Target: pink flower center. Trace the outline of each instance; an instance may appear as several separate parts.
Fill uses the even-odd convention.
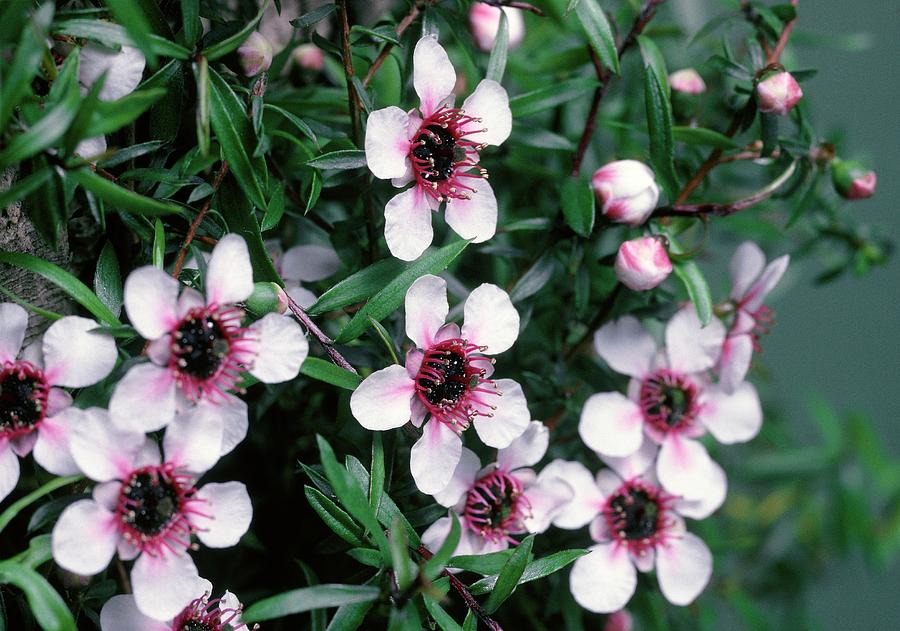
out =
[[[47,406],[50,388],[42,371],[27,361],[5,362],[0,369],[0,439],[12,440],[32,432],[46,416]]]
[[[209,599],[206,594],[202,597],[195,599],[176,616],[172,623],[172,631],[223,631],[226,627],[230,630],[237,631],[241,629],[247,629],[247,625],[243,623],[235,625],[233,621],[238,617],[241,612],[240,608],[236,609],[228,608],[224,609],[220,608],[221,599]],[[259,625],[254,625],[255,630]]]
[[[175,373],[178,384],[189,398],[196,400],[206,397],[221,397],[234,386],[253,359],[250,330],[241,327],[242,311],[235,307],[224,307],[208,306],[191,309],[174,329],[171,338],[169,367]]]
[[[491,417],[496,407],[487,402],[488,397],[502,395],[493,380],[485,379],[486,369],[474,365],[478,363],[492,364],[494,360],[481,354],[486,348],[473,345],[462,339],[455,338],[438,343],[426,351],[415,380],[416,393],[431,415],[458,433],[464,431],[477,416]]]
[[[660,369],[644,379],[640,386],[639,401],[646,422],[661,433],[678,432],[686,430],[693,426],[699,410],[699,390],[695,383],[686,375],[666,369]]]
[[[198,505],[204,501],[195,497],[196,491],[191,476],[176,473],[174,464],[169,463],[147,466],[133,471],[121,485],[116,512],[119,521],[118,525],[123,538],[143,551],[154,555],[170,551],[175,552],[189,548],[191,535],[196,529],[187,517],[191,514],[208,516],[198,510]]]
[[[667,494],[659,488],[638,478],[635,478],[624,483],[607,501],[603,511],[610,534],[621,545],[627,546],[632,554],[641,555],[664,541],[675,521],[669,515],[674,497]]]
[[[446,201],[453,198],[468,200],[475,189],[464,182],[466,178],[476,178],[487,177],[487,170],[481,169],[474,173],[468,173],[464,171],[478,166],[478,151],[484,147],[480,144],[464,138],[466,133],[479,132],[484,128],[466,129],[467,125],[481,121],[467,115],[461,109],[442,107],[422,122],[411,145],[409,156],[414,172],[416,184],[438,202]]]
[[[514,544],[518,542],[509,535],[519,533],[525,530],[523,520],[531,514],[531,507],[527,499],[523,494],[523,486],[519,479],[502,470],[498,469],[478,479],[468,491],[463,515],[466,526],[479,535],[494,542],[507,541]]]

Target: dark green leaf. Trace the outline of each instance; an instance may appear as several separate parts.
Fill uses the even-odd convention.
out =
[[[156,66],[156,53],[155,48],[149,37],[151,30],[149,21],[140,3],[133,0],[104,0],[115,18],[125,29],[134,45],[142,51],[147,59],[148,63],[152,66]]]
[[[368,612],[372,606],[372,601],[353,603],[340,606],[325,631],[356,631],[362,624]]]
[[[13,136],[4,149],[0,154],[0,169],[22,161],[54,145],[62,138],[77,114],[80,99],[77,87],[67,90],[59,103],[53,107],[36,123],[23,133]]]
[[[116,317],[120,314],[123,303],[123,285],[118,260],[111,243],[107,242],[104,246],[97,261],[94,277],[94,286],[96,295],[109,309]]]
[[[134,121],[167,93],[163,87],[154,89],[138,91],[116,100],[107,102],[100,101],[95,108],[90,124],[84,134],[85,138],[112,133]]]
[[[201,56],[192,66],[197,92],[195,121],[196,120],[198,147],[202,156],[208,155],[210,147],[210,116],[209,93],[209,71],[208,60]]]
[[[510,99],[510,108],[514,119],[535,114],[568,102],[591,92],[600,85],[598,81],[588,80],[580,78],[562,81],[533,91],[518,95]]]
[[[479,555],[461,555],[452,557],[447,566],[473,572],[484,575],[489,575],[498,574],[509,559],[513,552],[513,549]]]
[[[346,554],[361,564],[380,569],[383,564],[383,560],[379,551],[369,548],[352,548],[346,552]]]
[[[575,8],[575,12],[586,32],[593,48],[599,57],[604,67],[616,74],[619,74],[619,62],[617,49],[611,27],[604,12],[595,0],[581,0]]]
[[[393,258],[388,258],[377,262],[339,282],[328,290],[307,310],[310,315],[318,315],[339,309],[365,300],[384,287],[404,269],[410,265]]]
[[[319,171],[314,171],[311,181],[309,193],[304,213],[305,215],[313,208],[314,208],[320,196],[323,184],[323,178]]]
[[[672,129],[674,140],[692,145],[707,146],[722,149],[732,149],[739,146],[732,139],[725,135],[710,129],[697,127],[675,126]]]
[[[282,115],[317,146],[318,146],[318,141],[315,134],[308,124],[301,119],[290,112],[278,106],[266,103],[264,106],[264,110],[268,110],[276,112]]]
[[[157,218],[154,223],[154,240],[152,246],[152,264],[158,268],[162,269],[164,265],[164,257],[166,249],[165,229],[159,218]]]
[[[517,303],[535,294],[547,284],[552,277],[556,267],[556,260],[552,249],[543,254],[522,276],[515,285],[510,292],[510,299],[513,303]]]
[[[489,59],[488,66],[485,78],[501,83],[504,74],[507,61],[509,33],[508,26],[508,20],[505,11],[501,11],[499,24]]]
[[[233,35],[203,49],[201,54],[211,61],[224,56],[238,48],[256,28],[269,4],[269,0],[265,0],[256,16],[239,31]]]
[[[0,584],[8,584],[16,586],[25,593],[29,606],[37,622],[44,631],[76,631],[76,625],[66,603],[45,578],[30,568],[11,562],[0,563]]]
[[[449,510],[449,518],[451,522],[451,527],[447,537],[441,545],[440,549],[434,552],[432,558],[426,561],[423,572],[427,580],[433,580],[437,577],[447,564],[455,551],[459,542],[461,534],[461,529],[460,522],[455,512]]]
[[[258,223],[247,198],[233,177],[227,175],[219,188],[217,208],[224,218],[230,230],[241,235],[247,243],[253,267],[255,280],[273,282],[282,287],[284,284],[273,264],[261,235]]]
[[[324,19],[336,10],[337,6],[333,3],[328,3],[300,16],[300,17],[290,21],[291,25],[298,29],[307,28]]]
[[[40,487],[14,502],[0,514],[0,532],[2,532],[15,517],[23,510],[38,500],[52,492],[82,479],[81,475],[54,478]]]
[[[79,169],[66,172],[67,177],[106,202],[116,209],[146,216],[156,216],[177,213],[181,211],[180,207],[171,203],[158,200],[138,194],[100,176],[88,169]]]
[[[583,179],[571,177],[564,182],[561,193],[561,205],[566,223],[579,235],[586,238],[590,236],[595,220],[595,196],[588,182]]]
[[[65,229],[65,223],[68,217],[67,205],[60,175],[55,167],[51,167],[45,155],[39,155],[30,161],[32,169],[37,172],[44,171],[50,174],[42,186],[34,188],[28,192],[23,203],[33,224],[45,241],[52,247],[56,248],[60,233]]]
[[[352,603],[371,602],[379,597],[380,591],[377,587],[362,585],[321,584],[316,586],[298,589],[273,596],[259,601],[245,610],[242,615],[243,622],[255,622],[274,619],[302,612],[339,606]]]
[[[345,369],[335,365],[328,361],[313,357],[308,357],[301,366],[300,373],[306,376],[335,386],[349,390],[355,390],[361,381],[361,377]]]
[[[365,151],[361,150],[338,150],[323,154],[305,162],[305,164],[319,169],[325,169],[344,170],[364,167],[367,165]]]
[[[506,563],[498,576],[497,580],[484,606],[485,610],[489,613],[495,612],[499,607],[512,593],[519,582],[528,564],[535,535],[528,535],[515,549],[512,555]]]
[[[763,144],[760,155],[764,158],[772,155],[778,145],[778,117],[777,115],[760,112],[760,123],[761,137]]]
[[[394,528],[398,519],[406,530],[408,539],[412,546],[418,546],[420,541],[417,533],[391,498],[387,493],[383,493],[377,504],[377,520],[387,528]],[[370,477],[364,466],[359,460],[352,456],[347,456],[346,461],[347,469],[358,481],[362,488],[371,488],[371,482]]]
[[[183,28],[182,32],[185,40],[189,46],[194,46],[197,42],[202,34],[202,25],[200,21],[199,10],[199,0],[180,0],[181,7],[182,21]]]
[[[391,565],[398,588],[402,592],[406,591],[417,576],[417,567],[410,558],[408,551],[408,541],[405,530],[402,526],[399,517],[394,520],[390,528],[389,542],[391,557]]]
[[[396,31],[393,27],[386,25],[374,28],[370,28],[360,25],[354,25],[351,29],[351,33],[360,33],[368,35],[377,41],[383,41],[388,42],[394,45],[400,45],[400,41],[397,38]]]
[[[280,221],[285,209],[284,188],[282,182],[278,181],[273,186],[273,191],[269,201],[267,209],[262,219],[260,227],[261,231],[265,231],[276,227]]]
[[[0,132],[4,129],[16,106],[29,92],[31,81],[39,70],[41,58],[46,48],[47,31],[52,19],[54,11],[54,2],[45,2],[31,17],[27,25],[22,29],[14,57],[8,71],[4,71],[2,79],[2,89],[0,89]]]
[[[521,576],[519,584],[525,583],[543,578],[564,568],[589,552],[584,549],[571,549],[560,551],[530,562]],[[493,590],[498,578],[497,576],[488,576],[471,585],[470,590],[473,595],[479,595]]]
[[[650,140],[650,157],[657,177],[665,189],[670,200],[675,198],[679,189],[678,179],[674,167],[674,148],[671,104],[669,100],[667,91],[660,83],[654,71],[648,66],[644,66],[644,90],[646,114]]]
[[[643,61],[645,67],[650,67],[653,71],[659,83],[663,88],[667,96],[670,97],[670,88],[668,82],[668,72],[666,66],[665,60],[658,46],[648,37],[644,35],[639,35],[637,39]]]
[[[42,187],[53,174],[50,166],[44,165],[39,168],[34,172],[19,180],[8,189],[0,192],[0,208],[5,208]]]
[[[695,261],[676,261],[673,264],[675,274],[680,279],[686,290],[690,299],[694,306],[701,322],[702,326],[706,326],[712,319],[712,301],[710,289],[706,280]]]
[[[462,631],[462,627],[453,620],[453,619],[438,603],[425,595],[424,600],[425,606],[429,614],[438,625],[442,631]]]
[[[347,513],[317,489],[305,485],[304,492],[308,502],[329,528],[342,539],[357,547],[367,547],[364,532]]]

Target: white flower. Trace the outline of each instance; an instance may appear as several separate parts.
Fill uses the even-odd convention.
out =
[[[502,8],[478,2],[473,2],[469,11],[469,27],[476,44],[482,51],[491,51],[493,47],[500,26],[501,12],[506,13],[508,33],[508,49],[513,49],[519,45],[525,36],[525,24],[521,10],[506,7]]]
[[[305,309],[313,305],[318,298],[312,292],[302,286],[301,282],[314,282],[328,278],[340,269],[341,261],[334,249],[327,245],[312,244],[296,245],[283,252],[280,243],[276,240],[268,240],[265,244],[275,267],[281,277],[285,282],[284,290],[299,306]]]
[[[556,516],[573,497],[573,489],[557,475],[546,476],[528,468],[540,461],[547,449],[549,437],[547,427],[537,421],[531,421],[527,430],[507,447],[498,451],[497,462],[482,469],[479,458],[471,451],[465,448],[451,480],[445,489],[435,495],[436,500],[456,513],[463,527],[455,555],[480,554],[502,550],[517,543],[512,535],[544,532]],[[439,549],[448,535],[451,525],[450,516],[438,520],[422,534],[422,543],[432,551]]]
[[[365,379],[351,396],[351,411],[362,426],[371,430],[386,430],[399,427],[410,421],[417,427],[424,425],[422,436],[412,448],[410,463],[413,476],[421,492],[432,494],[442,491],[450,480],[462,454],[461,434],[472,424],[484,444],[503,449],[526,430],[530,416],[521,386],[511,379],[492,379],[494,360],[490,357],[510,349],[518,335],[519,317],[506,292],[491,284],[482,284],[471,292],[465,303],[463,327],[445,321],[449,311],[445,281],[437,276],[427,275],[416,280],[407,292],[405,300],[406,334],[417,346],[407,353],[405,367],[394,365],[375,372]]]
[[[490,239],[495,233],[497,221],[497,202],[484,170],[479,167],[479,151],[488,145],[499,145],[509,136],[512,122],[507,93],[499,83],[485,78],[459,108],[454,108],[452,92],[456,81],[456,74],[447,54],[434,37],[424,36],[416,45],[413,56],[413,83],[420,100],[419,112],[412,110],[406,112],[394,106],[375,111],[368,118],[365,142],[366,159],[371,172],[380,179],[391,179],[395,187],[403,187],[412,182],[414,186],[392,198],[385,207],[385,236],[389,249],[395,257],[408,261],[418,258],[432,242],[431,211],[436,211],[442,202],[446,202],[445,218],[449,226],[462,237],[477,243]]]
[[[193,535],[210,548],[233,547],[248,528],[253,513],[246,487],[240,482],[212,483],[196,488],[197,478],[218,461],[223,428],[210,407],[198,406],[179,416],[167,428],[163,441],[165,458],[161,460],[157,444],[141,433],[116,429],[105,410],[94,408],[77,411],[80,417],[69,442],[74,459],[85,475],[98,482],[91,499],[77,501],[64,510],[52,532],[52,556],[61,567],[78,574],[93,575],[103,570],[116,552],[122,560],[136,559],[130,575],[137,607],[144,615],[161,620],[172,619],[205,587],[188,552]]]
[[[19,479],[19,456],[24,457],[33,450],[35,459],[46,470],[56,475],[67,475],[79,472],[70,454],[68,444],[73,422],[71,395],[56,386],[79,388],[95,384],[108,375],[116,363],[117,353],[113,337],[95,331],[99,326],[95,321],[82,317],[70,316],[59,319],[47,329],[40,344],[28,347],[23,358],[17,359],[25,336],[29,316],[21,306],[3,302],[0,306],[0,502],[14,489]]]
[[[115,595],[104,604],[100,614],[101,631],[180,631],[187,629],[201,629],[205,631],[240,631],[249,628],[241,619],[242,606],[234,594],[226,590],[221,598],[209,599],[212,589],[211,583],[201,578],[199,584],[204,589],[193,592],[198,595],[172,619],[161,621],[145,615],[138,609],[134,595]]]

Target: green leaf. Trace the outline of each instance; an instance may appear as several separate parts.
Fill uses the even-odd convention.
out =
[[[43,238],[51,247],[56,248],[59,236],[64,228],[68,215],[67,205],[60,176],[55,167],[51,167],[47,157],[41,154],[31,160],[31,167],[36,172],[49,171],[50,177],[46,179],[43,185],[35,188],[28,193],[23,203],[33,224]]]
[[[551,279],[556,268],[556,262],[554,251],[551,249],[546,252],[525,272],[512,289],[509,295],[512,302],[517,303],[535,294],[547,284]]]
[[[107,168],[119,165],[134,159],[138,157],[152,153],[163,146],[166,142],[159,140],[156,140],[134,145],[118,150],[98,163],[98,166]]]
[[[162,223],[158,217],[154,223],[154,240],[152,246],[152,264],[161,270],[164,265],[164,258],[166,247],[165,231]]]
[[[201,155],[205,156],[209,154],[210,146],[210,115],[209,92],[209,71],[208,60],[201,56],[192,66],[197,92],[196,112],[195,116],[197,131],[197,142]]]
[[[357,272],[333,286],[322,295],[307,311],[311,315],[320,315],[367,299],[386,285],[403,270],[411,265],[391,257],[377,262]]]
[[[730,138],[719,132],[710,129],[697,127],[673,126],[672,131],[674,140],[692,145],[703,146],[709,146],[725,150],[736,148],[740,146]]]
[[[338,150],[323,154],[305,162],[306,165],[320,169],[345,170],[365,167],[367,164],[364,150]]]
[[[368,487],[369,502],[377,516],[384,496],[385,476],[386,478],[385,465],[385,457],[382,436],[381,432],[373,432],[372,441],[371,474]]]
[[[683,284],[704,328],[712,320],[712,300],[709,286],[706,280],[695,261],[680,261],[676,260],[673,264],[674,272]]]
[[[38,274],[58,286],[74,300],[80,304],[102,322],[115,326],[121,325],[120,321],[98,297],[85,285],[79,280],[58,266],[42,259],[28,254],[8,252],[0,250],[0,262],[25,269]]]
[[[593,228],[595,219],[595,196],[588,182],[581,178],[573,178],[566,179],[563,185],[561,193],[561,205],[566,223],[579,235],[585,238],[589,237]]]
[[[23,133],[13,136],[0,155],[0,168],[4,168],[22,161],[56,144],[63,136],[76,116],[80,100],[77,85],[71,89],[67,90],[59,103],[53,107],[36,123]]]
[[[267,209],[261,221],[260,230],[265,231],[276,227],[282,218],[285,208],[284,184],[280,181],[276,181],[273,185],[273,190],[268,203]]]
[[[381,342],[389,354],[394,364],[400,364],[398,356],[398,351],[389,333],[381,323],[375,320],[371,316],[367,319],[369,320],[369,325],[373,330],[376,336]]]
[[[417,575],[417,567],[410,558],[408,551],[408,542],[405,529],[402,527],[400,518],[398,516],[391,525],[389,541],[391,557],[391,566],[394,572],[394,577],[401,593],[408,589],[415,579]]]
[[[760,112],[760,132],[763,145],[760,154],[761,157],[767,157],[772,155],[778,145],[778,136],[779,118],[777,115]]]
[[[262,238],[257,221],[247,198],[243,193],[235,178],[228,175],[224,179],[219,189],[217,208],[222,215],[231,231],[240,234],[246,241],[249,251],[254,273],[255,280],[273,282],[283,287],[284,283],[274,266]]]
[[[665,189],[669,199],[675,199],[679,186],[674,167],[674,147],[671,105],[666,89],[660,83],[653,69],[644,65],[644,90],[646,114],[650,140],[650,158],[657,177]]]
[[[269,4],[269,0],[265,0],[256,16],[239,31],[231,36],[207,47],[202,50],[201,54],[211,61],[220,58],[237,49],[256,28]]]
[[[200,21],[199,8],[199,0],[180,0],[183,30],[182,31],[184,38],[188,45],[193,47],[197,42],[202,34],[202,25]]]
[[[80,480],[84,477],[80,475],[54,478],[40,487],[14,502],[0,514],[0,532],[2,532],[8,525],[21,511],[40,499],[56,490]]]
[[[162,87],[134,92],[115,101],[100,101],[97,105],[83,137],[90,137],[112,133],[134,121],[166,94],[166,90]]]
[[[123,303],[123,285],[118,260],[111,243],[107,242],[104,246],[97,261],[94,277],[94,286],[96,294],[103,304],[107,306],[112,313],[119,316]]]
[[[570,549],[556,552],[540,559],[535,560],[529,563],[519,580],[519,584],[533,581],[545,577],[562,569],[590,551],[583,549]],[[491,591],[498,580],[498,576],[488,576],[470,586],[470,592],[474,595],[479,595]]]
[[[643,61],[645,67],[651,68],[655,75],[657,80],[664,90],[668,98],[670,98],[670,87],[668,83],[668,72],[666,66],[665,60],[659,48],[650,38],[645,35],[638,35],[637,39],[640,49]]]
[[[351,34],[361,33],[369,36],[377,41],[384,41],[399,46],[401,43],[397,37],[395,28],[389,25],[384,25],[374,28],[370,28],[360,25],[353,25],[351,29]]]
[[[40,627],[46,631],[76,631],[76,625],[66,603],[45,578],[30,568],[11,562],[0,563],[0,584],[9,584],[21,589],[25,594],[31,611]]]
[[[436,274],[443,270],[465,249],[469,242],[465,240],[460,240],[439,249],[430,249],[398,275],[368,301],[354,316],[337,337],[336,343],[345,343],[359,337],[368,325],[368,317],[380,321],[391,314],[402,304],[407,290],[418,277],[427,274]]]
[[[349,390],[355,390],[362,380],[360,376],[325,360],[313,357],[308,357],[301,366],[300,373],[306,376],[335,386]]]
[[[172,214],[181,212],[181,208],[173,203],[161,201],[135,193],[85,168],[65,172],[67,177],[106,202],[116,209],[144,216],[155,216]]]
[[[452,557],[447,565],[450,567],[473,572],[487,576],[487,575],[498,574],[509,559],[514,550],[510,549],[501,551],[479,555],[461,555]]]
[[[49,166],[40,166],[36,171],[21,179],[5,191],[0,191],[0,208],[4,208],[38,190],[53,176],[53,172]]]
[[[508,31],[508,19],[505,11],[501,11],[499,24],[490,56],[485,78],[501,83],[504,74],[507,61],[509,32]]]
[[[263,210],[267,208],[261,180],[265,173],[265,162],[263,157],[251,158],[249,153],[256,144],[251,124],[242,103],[221,76],[213,70],[209,68],[210,96],[210,121],[221,146],[222,154],[244,193],[254,206]]]
[[[450,531],[439,550],[435,551],[431,559],[426,561],[423,572],[425,576],[428,580],[434,580],[441,572],[447,564],[455,551],[460,539],[461,533],[461,528],[459,520],[457,516],[453,511],[449,511],[449,518],[451,522],[451,526]]]
[[[377,505],[377,520],[387,528],[394,528],[398,518],[406,530],[408,539],[413,547],[418,546],[420,542],[418,534],[388,494],[383,492]],[[358,481],[362,488],[371,488],[370,476],[360,461],[354,457],[348,455],[346,459],[347,469]]]
[[[140,3],[130,0],[104,0],[118,23],[124,27],[134,45],[144,53],[150,66],[156,66],[156,50],[150,38],[151,29],[149,21]]]
[[[558,82],[552,85],[519,95],[510,99],[510,108],[514,119],[532,115],[571,101],[592,91],[601,84],[597,81],[578,78]]]
[[[297,29],[307,28],[326,18],[337,9],[335,3],[327,3],[297,18],[290,21],[291,25]]]
[[[277,112],[285,118],[291,123],[303,134],[313,142],[318,147],[318,141],[316,135],[306,122],[301,119],[290,112],[278,106],[266,103],[263,107],[266,110]]]
[[[495,612],[504,601],[511,595],[527,567],[533,544],[534,535],[528,535],[517,547],[499,574],[495,585],[484,605],[485,610],[489,613]]]
[[[372,601],[342,605],[337,611],[325,631],[356,631],[362,624],[368,612],[372,606]]]
[[[317,489],[309,486],[304,486],[304,492],[308,502],[329,528],[343,540],[356,547],[368,547],[364,532],[348,514],[331,500]]]
[[[46,2],[34,13],[26,26],[22,29],[15,55],[8,70],[3,73],[0,95],[0,132],[5,128],[16,106],[29,93],[31,81],[39,70],[41,59],[46,49],[47,32],[54,13],[54,2]]]
[[[458,624],[453,619],[438,603],[425,595],[424,600],[425,606],[429,614],[438,625],[442,631],[462,631],[463,628]]]
[[[243,622],[255,622],[274,619],[302,612],[339,606],[352,603],[372,602],[380,596],[380,590],[376,587],[363,585],[322,584],[311,587],[302,588],[282,593],[259,601],[245,610],[242,615]]]
[[[616,74],[619,74],[619,64],[618,53],[611,27],[604,12],[595,0],[581,0],[575,8],[575,12],[587,34],[592,47],[599,57],[604,67]]]

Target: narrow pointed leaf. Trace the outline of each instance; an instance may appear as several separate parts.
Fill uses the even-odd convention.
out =
[[[575,9],[576,14],[587,34],[591,45],[600,59],[604,67],[616,74],[619,74],[619,65],[618,54],[612,30],[604,12],[596,0],[580,0]]]

